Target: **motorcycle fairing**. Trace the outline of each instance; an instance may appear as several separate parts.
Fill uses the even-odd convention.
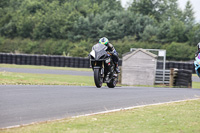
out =
[[[107,55],[106,49],[108,48],[104,45],[99,43],[98,43],[92,47],[92,52],[91,50],[90,55],[92,55],[95,60],[100,60],[98,59],[102,58]]]
[[[197,57],[196,57],[194,62],[195,68],[195,70],[197,74],[199,77],[200,79],[200,52]]]

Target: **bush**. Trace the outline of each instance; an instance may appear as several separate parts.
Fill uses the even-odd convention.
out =
[[[194,58],[195,49],[194,47],[190,47],[188,44],[184,43],[178,43],[172,42],[171,44],[166,46],[167,54],[167,59],[170,60],[190,60]]]
[[[17,53],[36,54],[57,55],[63,55],[65,52],[67,56],[80,57],[87,57],[91,49],[94,44],[98,43],[98,40],[94,41],[87,39],[89,40],[82,40],[78,42],[72,42],[68,40],[47,39],[45,40],[36,40],[17,38],[12,39],[1,37],[0,38],[0,52],[11,53]],[[132,48],[136,48],[153,49],[166,49],[167,51],[167,60],[189,60],[194,59],[194,54],[196,50],[196,46],[191,46],[186,43],[178,43],[174,42],[169,44],[163,44],[159,43],[149,42],[136,41],[136,37],[132,37],[130,36],[128,37],[124,37],[123,39],[115,40],[110,40],[111,44],[112,43],[119,54],[120,59],[121,58],[123,54],[129,52],[131,47]]]

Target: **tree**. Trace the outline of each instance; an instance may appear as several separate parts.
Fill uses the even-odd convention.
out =
[[[89,24],[89,20],[87,16],[86,18],[82,16],[82,17],[79,18],[78,21],[76,21],[73,27],[74,37],[73,35],[74,40],[80,40],[86,38],[89,33],[88,32],[89,29],[88,29],[90,22]]]
[[[189,24],[190,25],[194,24],[195,19],[194,14],[193,8],[191,3],[189,2],[191,1],[187,1],[183,14],[183,21],[187,26]]]
[[[136,40],[140,40],[141,38],[140,34],[144,32],[145,27],[148,25],[153,25],[154,21],[155,23],[154,19],[148,16],[139,15],[136,20],[135,30],[136,36],[137,37]]]
[[[155,38],[158,30],[157,27],[153,27],[152,25],[147,25],[144,30],[144,32],[140,34],[141,39],[143,40],[141,41],[155,41]]]
[[[159,20],[159,16],[157,11],[155,10],[157,10],[159,5],[159,1],[157,0],[141,0],[137,1],[139,0],[134,0],[132,4],[129,8],[129,10],[135,13],[138,13],[144,15],[152,16],[158,20]]]
[[[103,0],[101,4],[100,5],[100,11],[103,12],[109,12],[114,10],[115,11],[122,11],[123,9],[121,5],[120,1],[114,0]]]
[[[196,44],[200,42],[200,23],[199,25],[198,23],[194,25],[192,29],[191,28],[187,34],[188,41],[189,45],[194,46],[198,45]]]
[[[158,30],[157,34],[157,38],[158,38],[160,42],[164,43],[169,42],[168,37],[167,39],[167,35],[171,34],[170,33],[170,22],[168,21],[164,21],[164,22],[160,24]]]
[[[178,42],[186,42],[188,39],[185,33],[186,29],[186,27],[183,22],[175,18],[171,18],[173,19],[170,21],[170,30],[167,35],[167,39],[171,42],[173,41]]]
[[[191,47],[185,43],[177,43],[173,42],[169,45],[167,45],[166,50],[168,51],[167,54],[167,58],[171,60],[188,60],[193,58],[194,54],[194,50],[191,48],[193,47]]]
[[[104,25],[103,31],[102,29],[100,33],[101,36],[105,36],[109,38],[110,40],[114,40],[117,39],[122,38],[122,31],[121,33],[122,29],[122,28],[116,20],[110,20],[112,21],[107,21]]]
[[[172,19],[173,18],[181,19],[182,13],[182,11],[178,8],[178,4],[177,1],[179,0],[165,0],[164,4],[163,5],[164,10],[165,8],[164,13],[163,11],[161,17],[162,21],[168,21]]]
[[[77,57],[87,57],[88,55],[88,51],[84,50],[87,49],[85,47],[81,47],[75,46],[72,50],[71,48],[70,55],[70,56]]]
[[[158,22],[165,21],[171,19],[172,17],[176,17],[180,15],[181,14],[181,10],[178,9],[178,7],[177,0],[133,0],[133,2],[129,8],[130,11],[137,13],[154,17]]]

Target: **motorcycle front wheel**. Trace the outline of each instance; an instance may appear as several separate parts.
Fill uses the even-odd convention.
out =
[[[101,76],[101,69],[94,69],[94,79],[96,87],[99,88],[102,86],[103,82],[103,78]]]

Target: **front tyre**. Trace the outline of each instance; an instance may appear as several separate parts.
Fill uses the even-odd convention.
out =
[[[100,70],[102,69],[94,69],[94,79],[96,87],[99,88],[101,87],[103,82],[103,78],[101,76],[101,71]]]

